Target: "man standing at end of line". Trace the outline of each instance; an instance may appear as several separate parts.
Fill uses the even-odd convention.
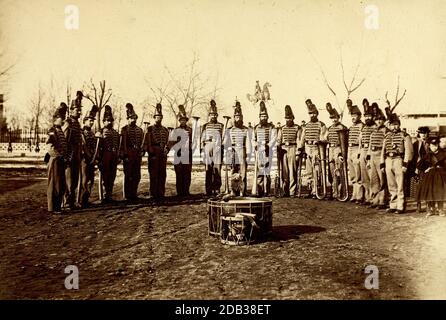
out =
[[[390,206],[387,212],[401,214],[405,212],[404,179],[404,175],[407,171],[408,163],[411,159],[413,154],[412,144],[410,136],[402,131],[401,132],[399,116],[391,112],[389,119],[390,129],[391,131],[384,137],[383,148],[381,155],[381,170],[385,171],[387,179],[390,196]]]
[[[58,214],[60,214],[62,210],[62,203],[66,187],[65,172],[65,162],[68,156],[67,142],[63,131],[61,127],[66,117],[68,106],[62,102],[53,115],[53,126],[48,130],[47,147],[47,153],[46,160],[48,160],[47,169],[48,178],[47,195],[48,212]]]

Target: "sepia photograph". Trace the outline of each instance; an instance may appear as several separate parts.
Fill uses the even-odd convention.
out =
[[[208,0],[0,0],[0,300],[114,300],[175,301],[164,311],[171,316],[227,317],[243,315],[269,316],[281,308],[274,301],[319,300],[446,300],[446,2],[441,0],[230,0],[226,1]]]

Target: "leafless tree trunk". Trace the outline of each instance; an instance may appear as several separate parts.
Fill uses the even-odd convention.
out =
[[[112,89],[106,87],[106,82],[107,81],[103,80],[99,82],[99,87],[96,86],[92,79],[90,79],[90,83],[86,85],[86,89],[84,93],[84,97],[90,101],[94,105],[98,106],[98,111],[96,121],[97,129],[100,130],[101,128],[101,112],[104,106],[108,104],[112,95]]]
[[[37,91],[34,96],[31,100],[29,109],[31,117],[30,120],[30,125],[33,132],[34,138],[36,142],[38,138],[38,131],[41,124],[45,124],[48,122],[43,119],[48,112],[48,106],[45,102],[45,95],[42,86],[39,82]]]
[[[397,83],[397,87],[395,96],[395,100],[392,106],[391,102],[388,99],[388,91],[386,91],[385,98],[386,103],[388,106],[390,113],[393,113],[396,107],[401,101],[405,96],[407,91],[406,88],[400,98],[399,96],[400,84],[400,78],[398,75]]]
[[[342,75],[342,79],[344,87],[346,91],[346,97],[344,100],[344,102],[341,108],[338,98],[338,96],[332,86],[328,81],[327,77],[322,67],[312,53],[308,50],[314,60],[318,66],[323,77],[325,84],[329,90],[335,98],[337,106],[340,110],[340,116],[341,120],[342,120],[346,105],[346,100],[350,98],[351,94],[357,90],[365,81],[367,77],[363,77],[359,82],[357,79],[358,71],[360,67],[361,53],[360,53],[356,67],[349,85],[348,85],[345,77],[345,73],[343,60],[342,55],[342,49],[340,49],[340,63]]]

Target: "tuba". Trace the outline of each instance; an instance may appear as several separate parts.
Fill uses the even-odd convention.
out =
[[[338,190],[338,200],[344,202],[348,200],[349,196],[349,192],[348,171],[347,165],[348,143],[348,129],[344,129],[337,131],[341,151],[342,159],[342,164],[340,168],[336,168],[335,175],[336,179],[339,175],[340,181],[340,190]]]
[[[327,194],[327,168],[326,170],[327,162],[327,149],[328,141],[317,141],[318,153],[318,158],[315,162],[314,166],[315,178],[315,185],[316,189],[315,191],[316,197],[320,200],[324,199]]]

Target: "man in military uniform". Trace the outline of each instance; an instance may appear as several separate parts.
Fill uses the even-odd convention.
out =
[[[285,197],[294,196],[296,195],[297,183],[298,183],[297,178],[297,145],[299,141],[300,129],[299,125],[294,123],[294,115],[290,106],[286,104],[285,109],[285,125],[280,130],[278,139],[279,149],[278,147],[279,157],[278,157],[281,162],[282,176],[284,195]]]
[[[143,150],[143,130],[135,124],[138,117],[134,110],[132,103],[126,103],[126,112],[128,124],[121,129],[121,157],[123,161],[124,176],[124,195],[126,200],[130,201],[134,201],[138,199],[137,195],[138,187],[141,177],[141,165]]]
[[[353,187],[352,195],[350,201],[352,202],[361,203],[363,199],[363,189],[361,181],[361,174],[359,144],[359,136],[362,129],[364,125],[360,118],[362,114],[360,110],[357,105],[352,105],[352,102],[349,98],[347,101],[347,105],[352,121],[352,125],[349,129],[348,150],[348,162],[349,180]]]
[[[385,201],[385,181],[383,172],[380,170],[381,156],[383,146],[384,138],[388,131],[384,124],[385,120],[384,113],[379,108],[377,104],[374,118],[376,127],[370,136],[370,143],[367,155],[368,168],[370,166],[370,191],[371,207],[380,209],[381,210],[386,208]]]
[[[205,170],[205,187],[206,195],[210,196],[219,194],[222,183],[221,177],[222,157],[222,146],[224,125],[216,120],[218,116],[216,104],[214,100],[210,100],[209,122],[205,123],[202,128],[201,141],[203,145]]]
[[[404,175],[407,170],[408,164],[412,157],[413,153],[412,145],[410,136],[402,132],[400,128],[400,120],[396,114],[392,113],[390,116],[389,122],[391,131],[384,138],[380,167],[386,174],[390,196],[390,206],[387,210],[388,213],[404,213],[405,209],[404,182]]]
[[[363,205],[370,205],[371,201],[371,193],[370,176],[368,166],[368,155],[370,143],[370,138],[371,134],[376,128],[373,117],[373,108],[369,104],[368,100],[364,98],[363,102],[365,123],[361,131],[358,139],[359,145],[359,156],[361,175],[361,181],[364,192]]]
[[[95,152],[96,148],[96,139],[95,135],[92,130],[92,129],[98,108],[96,105],[93,105],[89,113],[85,116],[83,121],[84,125],[82,132],[82,147],[81,174],[79,196],[79,202],[82,208],[88,207],[88,202],[94,183],[95,170],[94,157]]]
[[[99,167],[102,173],[103,184],[104,188],[104,197],[103,202],[105,203],[113,201],[112,197],[115,178],[116,178],[117,166],[119,162],[119,141],[120,139],[119,134],[113,127],[114,120],[111,107],[106,104],[103,117],[104,128],[102,129],[101,136],[100,157],[99,155],[100,162]]]
[[[309,176],[311,186],[311,190],[307,198],[316,198],[316,185],[314,169],[314,162],[319,153],[317,143],[322,140],[325,140],[327,130],[325,124],[317,119],[319,113],[316,107],[312,102],[311,99],[307,99],[305,103],[307,104],[308,112],[310,117],[310,121],[306,124],[302,131],[299,147],[298,154],[299,156],[303,152],[307,153],[306,166],[306,175]]]
[[[66,117],[66,113],[68,108],[65,103],[62,103],[57,109],[53,116],[53,125],[48,132],[47,145],[48,155],[49,157],[47,167],[48,180],[47,193],[48,212],[61,213],[61,208],[66,186],[65,175],[65,162],[68,156],[67,142],[63,131],[61,127]]]
[[[246,196],[247,192],[247,154],[251,152],[251,145],[248,127],[243,125],[243,116],[240,103],[237,100],[234,110],[234,123],[226,132],[224,142],[224,147],[231,151],[227,155],[231,157],[230,160],[232,169],[231,172],[231,182],[230,186],[231,190],[231,195],[235,196],[237,195]]]
[[[341,149],[341,142],[337,133],[342,130],[347,130],[347,127],[343,125],[340,121],[340,116],[337,110],[331,106],[331,102],[326,104],[326,108],[332,121],[332,125],[328,129],[327,138],[329,145],[328,153],[328,157],[330,173],[332,183],[332,198],[337,199],[340,194],[340,189],[342,184],[340,183],[339,178],[336,174],[337,171],[342,168],[343,161],[347,161],[347,159],[343,159]]]
[[[159,102],[156,106],[154,115],[155,123],[154,125],[148,127],[146,143],[146,150],[148,153],[148,162],[150,178],[150,193],[155,200],[163,200],[165,193],[166,171],[167,155],[169,151],[168,141],[169,137],[169,132],[167,128],[162,125],[163,114],[162,113],[162,107]]]
[[[80,173],[82,149],[83,149],[82,142],[82,130],[79,121],[82,106],[81,103],[83,95],[81,91],[77,91],[76,98],[73,102],[70,108],[70,115],[65,122],[63,129],[67,140],[69,159],[66,165],[65,173],[67,186],[65,196],[65,205],[71,210],[76,209],[76,191],[78,187]]]
[[[177,116],[180,125],[171,132],[170,139],[171,148],[174,149],[174,167],[176,175],[176,188],[178,196],[189,196],[190,194],[191,177],[192,167],[192,128],[187,125],[188,119],[184,106],[180,104]]]
[[[274,125],[268,122],[268,113],[264,101],[260,101],[260,115],[259,113],[260,122],[254,128],[253,136],[254,140],[253,143],[257,157],[257,163],[258,173],[255,179],[257,184],[258,196],[267,196],[270,194],[271,184],[271,168],[273,152],[273,147],[276,143],[277,135]]]

